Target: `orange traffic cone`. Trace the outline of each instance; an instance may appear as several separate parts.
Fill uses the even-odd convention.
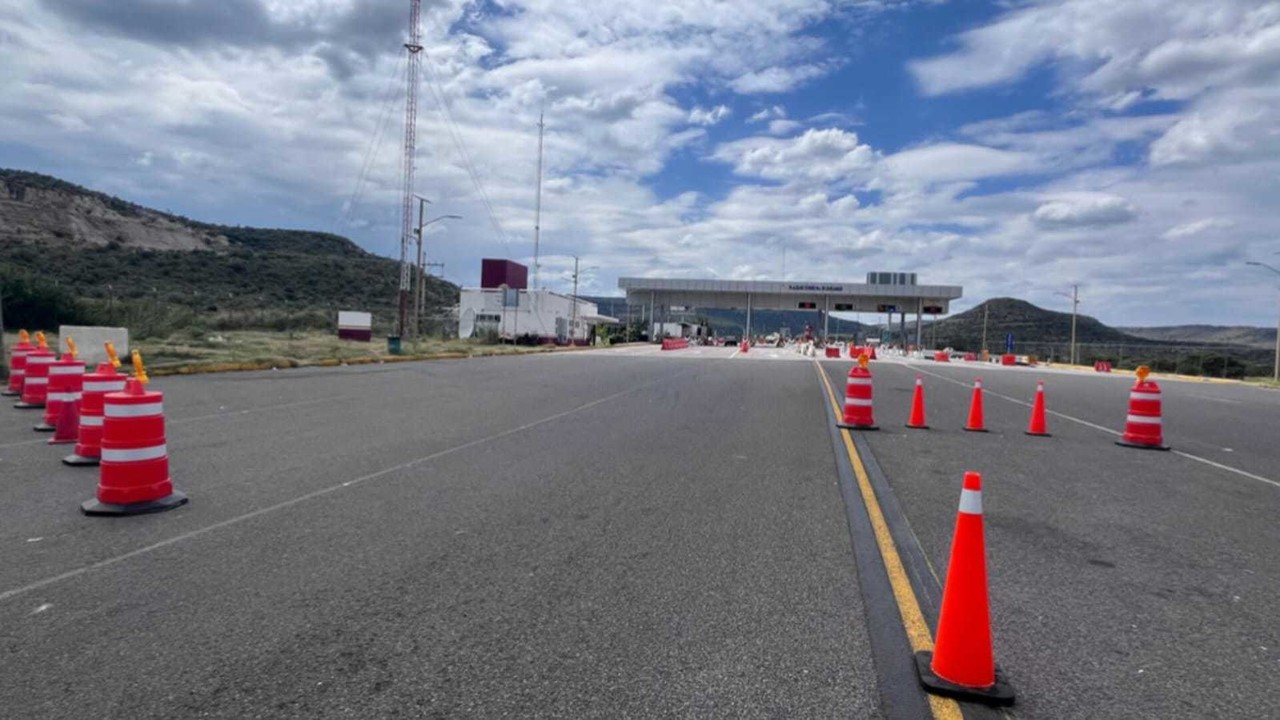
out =
[[[51,445],[77,443],[80,418],[79,406],[80,400],[62,402],[55,425],[55,434],[47,443]]]
[[[911,412],[907,427],[914,429],[928,429],[929,427],[926,422],[924,398],[923,375],[916,375],[915,388],[913,396]]]
[[[921,683],[927,690],[936,694],[995,705],[1012,705],[1015,693],[994,666],[985,560],[985,545],[982,515],[981,476],[975,472],[965,472],[963,485],[933,652],[916,653],[916,666]]]
[[[975,381],[970,410],[967,423],[963,429],[972,432],[987,432],[984,422],[982,382],[978,377]]]
[[[1037,386],[1036,393],[1033,404],[1028,428],[1025,434],[1033,436],[1048,436],[1051,434],[1047,431],[1046,418],[1044,385],[1044,381],[1038,381]]]

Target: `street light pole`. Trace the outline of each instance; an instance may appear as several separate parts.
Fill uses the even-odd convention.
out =
[[[1276,382],[1280,382],[1280,315],[1278,315],[1277,324],[1277,332],[1273,378]],[[1255,261],[1246,261],[1247,265],[1262,267],[1280,276],[1280,270],[1268,264]],[[1278,287],[1278,302],[1280,302],[1280,287]]]

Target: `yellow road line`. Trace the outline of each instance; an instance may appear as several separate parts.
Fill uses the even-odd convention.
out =
[[[922,613],[916,596],[913,590],[864,466],[847,430],[841,429],[840,434],[853,468],[897,606],[913,652],[933,651],[933,644],[931,633]],[[958,702],[929,693],[928,697],[933,716],[937,720],[964,720]],[[818,362],[813,364],[824,386],[836,418],[841,417],[841,409],[831,384]]]

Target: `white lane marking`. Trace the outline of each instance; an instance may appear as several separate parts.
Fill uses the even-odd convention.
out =
[[[1273,480],[1236,468],[1178,450],[1172,450],[1173,454],[1211,466],[1219,469],[1235,473],[1248,478],[1275,486],[1280,488],[1280,482]]]
[[[42,538],[44,537],[36,537],[34,538],[30,538],[25,541],[29,543],[38,542],[44,539]]]
[[[736,350],[729,356],[729,359],[733,359],[737,357],[741,354],[741,352],[740,348]]]
[[[1210,396],[1194,393],[1188,393],[1188,396],[1210,401],[1231,404],[1241,404],[1241,401],[1236,399],[1223,398]]]
[[[42,613],[52,608],[54,606],[48,603],[44,603],[34,609],[30,614],[34,615]]]
[[[0,593],[0,603],[32,591],[86,574],[94,570],[103,569],[178,543],[273,512],[291,507],[312,499],[322,497],[352,486],[372,480],[528,430],[640,391],[657,384],[670,382],[670,378],[665,377],[641,384],[555,414],[500,432],[439,451],[265,507],[200,528],[112,557],[98,561]]]
[[[1262,482],[1280,488],[1280,482],[1257,475],[1244,470],[1223,464],[1198,456],[1178,450],[1172,450],[1173,454],[1205,464],[1219,469],[1237,474],[1243,477]],[[1121,432],[1052,410],[1046,410],[1047,414],[1053,415],[1112,435],[1121,436]],[[917,371],[965,387],[969,387],[966,383],[926,370],[916,368]],[[986,391],[990,395],[1030,408],[1031,403],[997,393]]]

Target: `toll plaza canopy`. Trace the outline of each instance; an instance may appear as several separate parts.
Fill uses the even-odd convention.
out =
[[[660,317],[672,312],[682,312],[708,308],[741,309],[747,311],[747,333],[751,334],[751,311],[756,310],[798,310],[823,311],[824,318],[832,312],[882,313],[890,315],[899,314],[904,331],[906,314],[915,313],[917,342],[920,334],[920,319],[924,314],[939,315],[949,313],[949,302],[962,296],[962,287],[947,285],[917,285],[915,273],[868,272],[867,283],[820,281],[757,281],[622,277],[618,279],[619,288],[625,291],[628,304],[647,307],[651,318]]]

